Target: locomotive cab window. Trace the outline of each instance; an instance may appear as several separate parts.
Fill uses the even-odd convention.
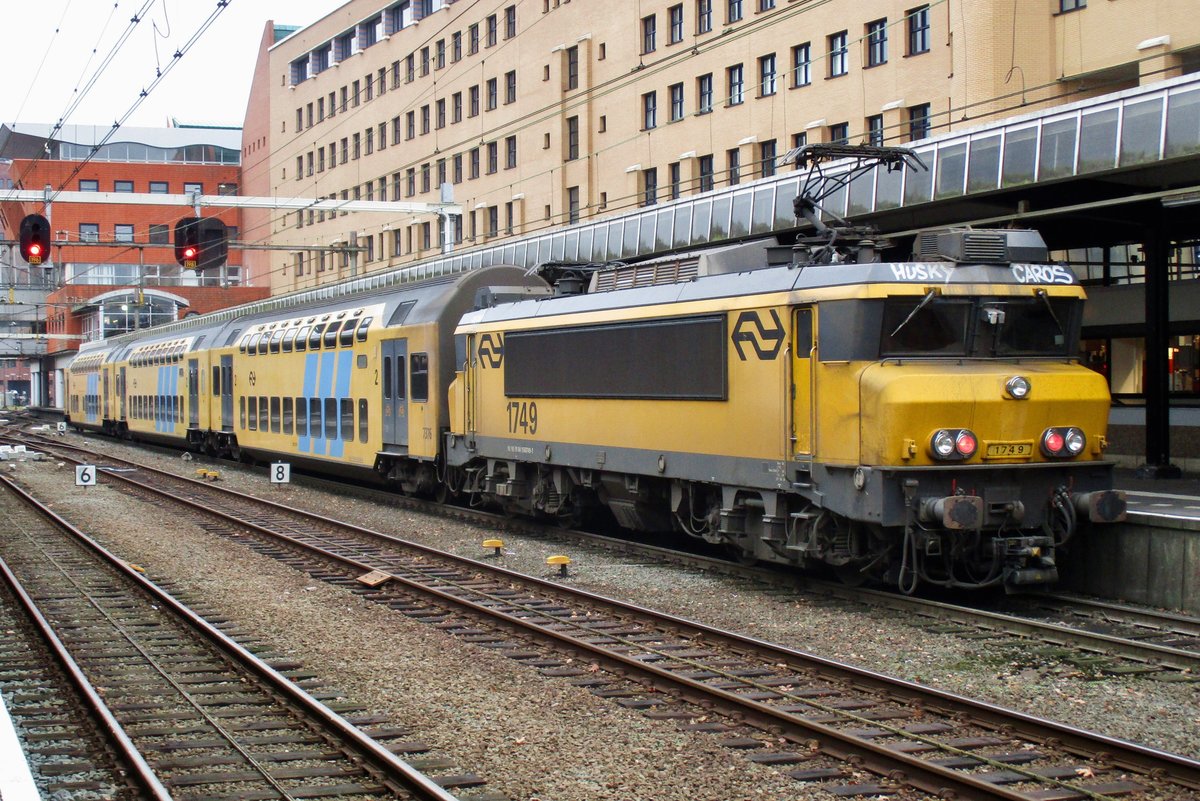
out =
[[[940,298],[932,291],[922,298],[889,298],[884,304],[880,353],[882,357],[907,355],[966,355],[972,305],[972,300]]]

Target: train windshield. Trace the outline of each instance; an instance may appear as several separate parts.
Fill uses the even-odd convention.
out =
[[[1028,356],[1068,356],[1074,353],[1078,336],[1080,301],[1074,298],[1050,298],[1042,291],[1033,297],[945,298],[932,292],[922,298],[888,298],[883,304],[879,355],[884,358],[906,356],[961,356],[978,358]]]

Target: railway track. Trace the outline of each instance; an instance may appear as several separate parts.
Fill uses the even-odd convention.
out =
[[[710,732],[729,747],[745,750],[751,760],[781,766],[800,782],[817,782],[839,796],[911,791],[962,798],[1047,799],[1104,798],[1184,798],[1200,793],[1200,763],[1028,716],[569,588],[556,581],[530,577],[270,503],[208,484],[144,468],[112,476],[205,514],[210,529],[458,637],[523,662],[550,676],[560,677],[625,706],[693,730]]]
[[[0,495],[10,527],[0,537],[0,569],[6,588],[3,609],[18,635],[0,646],[0,684],[15,689],[15,714],[45,791],[98,792],[100,797],[140,799],[298,798],[409,799],[449,801],[455,796],[394,754],[422,748],[406,741],[410,733],[389,727],[386,721],[361,712],[336,693],[310,681],[302,688],[296,664],[265,662],[144,577],[1,475]]]
[[[296,475],[296,479],[341,495],[350,492],[367,499],[429,514],[474,520],[490,526],[537,537],[571,538],[607,551],[678,564],[781,591],[824,596],[844,605],[891,610],[908,625],[918,625],[934,633],[953,634],[1010,645],[1013,650],[1028,650],[1029,643],[1042,643],[1037,658],[1067,663],[1094,676],[1135,674],[1166,681],[1200,681],[1200,618],[1061,594],[1026,595],[963,603],[900,595],[894,592],[851,586],[776,568],[747,566],[699,553],[688,553],[587,531],[568,530],[480,510],[449,506],[368,487],[352,487],[329,479]],[[31,438],[26,434],[20,436],[47,449],[89,454],[94,452],[58,439]]]

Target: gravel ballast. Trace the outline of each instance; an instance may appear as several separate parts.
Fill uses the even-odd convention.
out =
[[[216,537],[152,505],[133,501],[104,481],[87,492],[74,487],[74,470],[48,460],[21,462],[11,473],[71,520],[88,520],[89,531],[159,581],[169,581],[251,630],[265,635],[278,650],[299,660],[368,709],[384,712],[489,781],[489,789],[516,799],[679,799],[802,798],[813,792],[773,768],[756,765],[738,753],[718,746],[715,737],[678,731],[671,723],[653,720],[481,648],[477,648]],[[683,568],[651,564],[569,543],[505,533],[504,567],[541,576],[549,574],[544,557],[565,551],[573,558],[571,585],[994,703],[1193,757],[1200,751],[1200,685],[1123,676],[1097,679],[1064,663],[1019,650],[922,630],[885,611],[848,611],[817,597],[748,591],[740,582]],[[430,517],[299,485],[271,487],[265,471],[155,454],[89,436],[88,445],[190,476],[201,463],[219,471],[226,485],[470,557],[484,556],[481,541],[495,533],[470,524]]]

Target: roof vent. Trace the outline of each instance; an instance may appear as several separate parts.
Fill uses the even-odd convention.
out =
[[[914,260],[921,261],[942,260],[960,263],[1011,263],[1046,262],[1048,258],[1048,249],[1040,234],[1034,230],[998,230],[943,229],[919,232],[914,243]]]

